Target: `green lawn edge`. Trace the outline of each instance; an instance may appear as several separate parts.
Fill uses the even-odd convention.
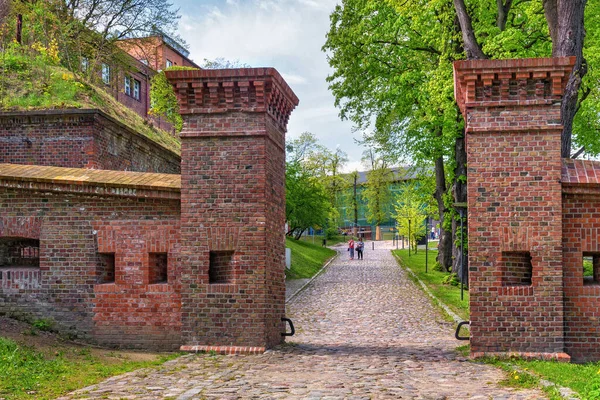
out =
[[[400,249],[398,250],[392,250],[392,254],[394,255],[400,266],[413,272],[428,288],[437,299],[465,321],[469,321],[469,294],[466,288],[463,293],[464,300],[461,300],[460,285],[443,284],[450,274],[434,270],[437,254],[437,250],[429,250],[427,273],[425,270],[425,250],[419,249],[417,253],[411,252],[410,257],[408,249]]]
[[[115,358],[114,362],[108,363],[93,355],[89,348],[81,347],[75,347],[66,350],[62,349],[53,353],[41,352],[31,347],[26,346],[8,338],[0,337],[0,398],[13,399],[34,399],[38,400],[52,399],[68,393],[97,383],[113,376],[144,368],[158,368],[167,361],[180,357],[179,353],[166,354],[152,361],[135,361]]]
[[[286,247],[291,249],[291,268],[286,270],[286,279],[307,279],[311,278],[321,270],[328,260],[335,256],[337,252],[326,247],[323,247],[319,244],[313,244],[307,241],[297,240],[287,237],[286,240]]]

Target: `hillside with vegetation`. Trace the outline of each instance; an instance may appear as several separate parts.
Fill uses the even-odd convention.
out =
[[[52,0],[43,2],[8,2],[6,8],[0,10],[0,111],[19,111],[73,109],[98,109],[138,132],[171,150],[180,153],[180,141],[170,133],[156,127],[152,123],[120,103],[102,87],[99,70],[103,62],[116,66],[118,70],[125,71],[131,68],[130,60],[114,45],[119,38],[108,33],[103,35],[68,13],[61,1]],[[15,21],[20,21],[21,29],[17,30]],[[82,59],[87,64],[82,69]]]

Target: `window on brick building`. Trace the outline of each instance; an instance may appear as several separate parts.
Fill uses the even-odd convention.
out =
[[[97,279],[98,284],[110,283],[115,283],[115,253],[98,253],[98,264],[96,273]]]
[[[234,251],[210,251],[209,270],[209,284],[228,284],[235,283],[235,274]]]
[[[89,59],[86,57],[82,57],[81,62],[81,71],[85,73],[88,71],[89,67]]]
[[[39,268],[40,258],[39,248],[40,244],[39,240],[23,238],[0,238],[0,267],[14,267],[35,268]]]
[[[530,252],[521,251],[517,252],[502,252],[500,264],[502,280],[502,286],[530,286],[532,283],[532,274],[533,270]]]
[[[149,284],[168,283],[168,253],[149,253]]]
[[[102,80],[104,84],[109,85],[110,85],[111,77],[111,69],[109,65],[103,63],[102,66]]]
[[[167,59],[166,61],[166,65],[167,69],[168,67],[172,67],[173,66],[173,62],[171,60]]]
[[[600,284],[600,252],[583,252],[583,284]]]
[[[141,82],[137,80],[133,79],[133,96],[136,100],[140,100],[141,96]]]
[[[131,83],[132,79],[130,76],[125,76],[124,81],[124,91],[126,95],[131,96],[132,94],[132,87]]]

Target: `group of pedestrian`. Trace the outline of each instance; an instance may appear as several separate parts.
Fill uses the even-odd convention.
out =
[[[362,260],[363,258],[364,243],[361,237],[360,239],[359,237],[358,242],[354,242],[354,238],[351,238],[348,243],[348,249],[350,256],[350,260],[354,259],[355,249],[357,254],[357,259]]]

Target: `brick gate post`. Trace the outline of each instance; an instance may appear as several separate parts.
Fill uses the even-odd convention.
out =
[[[526,356],[565,359],[570,357],[564,353],[564,315],[562,253],[561,132],[560,104],[563,92],[574,63],[574,58],[487,60],[461,61],[454,64],[456,100],[465,119],[468,174],[468,220],[471,341],[471,355],[519,353]]]
[[[298,103],[298,99],[276,70],[271,68],[167,71],[167,77],[175,88],[184,122],[182,134],[181,231],[181,256],[179,271],[181,278],[183,350],[214,350],[225,353],[240,352],[260,352],[281,342],[284,326],[280,319],[285,315],[284,234],[285,202],[285,134],[289,116]]]

